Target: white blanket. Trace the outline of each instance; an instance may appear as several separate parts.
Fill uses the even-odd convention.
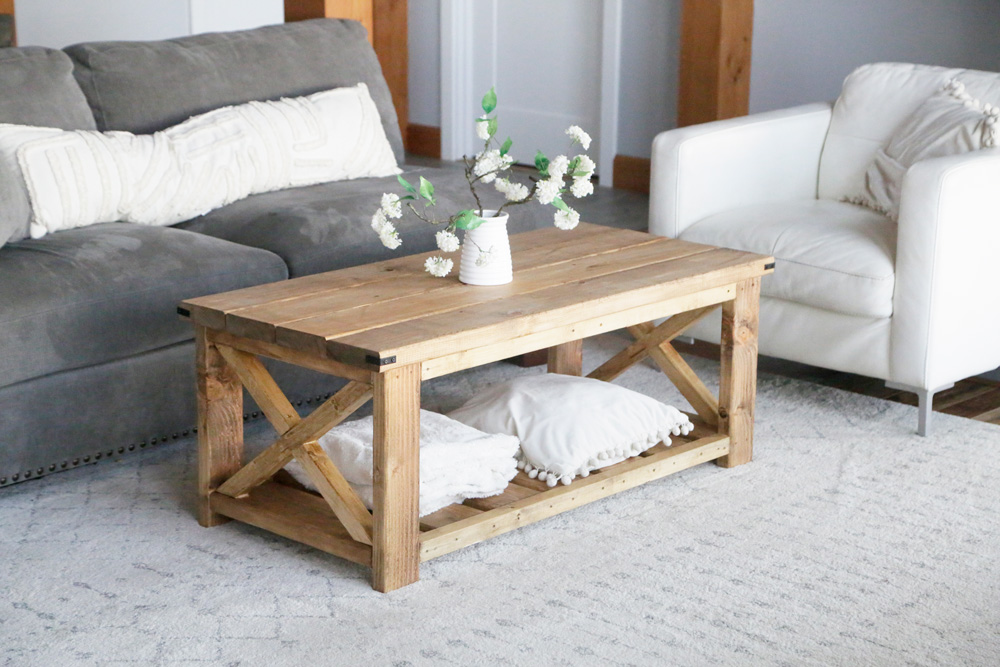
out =
[[[515,455],[519,447],[519,441],[515,436],[487,434],[437,413],[420,410],[420,516],[425,515],[468,498],[488,497],[502,493],[517,472]],[[373,507],[373,418],[369,417],[339,425],[321,438],[319,443],[368,508]],[[296,461],[285,467],[300,483],[312,490],[316,488]]]

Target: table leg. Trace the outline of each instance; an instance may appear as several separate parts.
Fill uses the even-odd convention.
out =
[[[548,350],[548,372],[578,376],[582,376],[582,361],[583,343],[582,339],[551,347]]]
[[[732,467],[749,462],[752,458],[753,434],[757,366],[760,278],[752,278],[736,285],[735,299],[722,305],[721,364],[719,403],[719,432],[728,434],[730,438],[730,453],[716,462],[723,467]]]
[[[198,519],[201,526],[209,527],[230,521],[227,517],[212,512],[209,505],[209,496],[223,482],[241,468],[243,453],[243,391],[239,378],[209,339],[208,330],[200,326],[195,326],[198,424]]]
[[[421,373],[420,364],[413,364],[373,374],[374,429],[373,456],[374,498],[372,560],[373,588],[382,592],[388,592],[419,580],[420,539],[419,526],[419,420]]]

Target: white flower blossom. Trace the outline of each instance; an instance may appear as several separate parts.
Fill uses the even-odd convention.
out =
[[[595,162],[587,155],[578,155],[579,163],[578,162],[577,172],[583,172],[586,176],[588,178],[593,175],[596,168]],[[585,177],[582,175],[578,177],[574,175],[574,178],[581,178]]]
[[[563,184],[560,180],[546,180],[538,183],[536,193],[539,203],[546,205],[550,204],[559,194]]]
[[[444,277],[448,275],[454,266],[453,260],[440,257],[430,257],[425,262],[425,270],[433,276],[438,277]]]
[[[577,226],[580,220],[580,214],[576,211],[570,208],[569,211],[558,210],[555,214],[554,219],[555,226],[563,230],[572,230]]]
[[[496,248],[491,246],[488,250],[483,250],[481,249],[476,261],[476,266],[481,267],[487,266],[492,263],[498,254]]]
[[[382,229],[378,232],[380,240],[385,247],[389,249],[394,249],[399,247],[402,242],[400,237],[394,225],[390,222],[386,222]]]
[[[402,204],[398,195],[389,193],[383,193],[381,200],[381,210],[387,218],[397,219],[402,217]]]
[[[593,185],[589,178],[579,178],[574,180],[570,189],[574,197],[579,198],[585,197],[593,193],[594,191]]]
[[[380,234],[383,228],[388,224],[389,224],[385,213],[381,208],[373,216],[371,222],[371,228],[378,234]]]
[[[550,179],[560,180],[566,175],[569,164],[569,160],[567,156],[563,155],[559,155],[551,161],[548,167],[548,173]]]
[[[494,181],[498,173],[510,167],[513,163],[513,158],[509,155],[502,156],[497,148],[477,154],[473,172],[477,176],[485,183],[490,183]]]
[[[525,185],[511,182],[507,179],[497,178],[495,182],[495,187],[500,193],[504,194],[508,201],[522,201],[527,198],[529,193],[528,189]]]
[[[486,141],[490,139],[489,128],[489,120],[485,115],[476,120],[476,133],[479,139]]]
[[[456,251],[460,248],[460,241],[454,233],[446,229],[436,233],[435,238],[439,249],[443,252],[449,253]]]
[[[566,134],[571,137],[574,143],[579,143],[583,146],[584,150],[589,150],[592,139],[581,127],[574,125],[566,129]]]

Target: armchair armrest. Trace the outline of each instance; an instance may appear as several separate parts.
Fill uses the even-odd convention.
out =
[[[709,123],[663,132],[654,139],[652,152],[649,232],[675,238],[688,226],[710,215],[741,206],[793,199],[816,198],[820,157],[832,114],[832,104],[818,103],[788,109]]]
[[[1000,148],[917,162],[907,173],[902,184],[898,234],[890,370],[892,380],[922,388],[933,388],[1000,366],[1000,300],[997,296],[1000,281]]]

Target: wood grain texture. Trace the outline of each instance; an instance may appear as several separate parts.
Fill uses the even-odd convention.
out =
[[[398,120],[401,136],[406,138],[409,120],[408,45],[408,0],[373,0],[374,33],[372,41],[392,97]]]
[[[352,539],[323,498],[276,483],[268,482],[252,490],[248,496],[239,499],[216,493],[209,498],[213,512],[263,529],[359,564],[370,567],[372,550],[370,546],[358,542]]]
[[[238,376],[219,352],[210,338],[210,333],[203,327],[195,326],[198,428],[198,519],[201,526],[210,527],[229,520],[212,510],[208,498],[226,479],[239,470],[243,455],[243,392]]]
[[[732,467],[746,463],[752,459],[754,414],[756,392],[759,316],[760,278],[754,278],[737,285],[736,296],[733,301],[723,304],[719,409],[719,432],[730,435],[730,453],[717,462],[724,467]]]
[[[234,497],[242,496],[252,488],[266,481],[292,459],[294,450],[309,441],[316,440],[340,423],[368,401],[372,395],[372,388],[369,384],[352,381],[278,438],[276,442],[263,451],[249,463],[234,474],[219,487],[219,492]]]
[[[658,346],[650,348],[649,352],[650,356],[692,406],[701,419],[710,424],[716,425],[719,421],[719,402],[716,398],[679,354],[673,346],[668,343],[664,343]]]
[[[548,353],[547,368],[548,372],[576,376],[582,376],[583,348],[583,339],[578,339],[549,348]]]
[[[728,437],[721,435],[712,435],[702,439],[674,446],[652,456],[632,458],[565,486],[561,485],[523,498],[473,517],[464,519],[422,534],[421,560],[429,560],[483,540],[535,522],[574,508],[725,455],[728,451]]]
[[[382,592],[388,592],[417,581],[419,577],[420,547],[419,495],[420,365],[412,364],[374,374],[374,434],[373,447],[374,509],[372,579],[374,588]]]
[[[370,380],[370,373],[366,370],[361,369],[338,362],[334,360],[327,359],[270,343],[237,337],[227,332],[213,331],[213,339],[219,344],[251,354],[267,357],[306,368],[318,372],[359,382],[366,383]]]
[[[254,355],[223,345],[216,345],[218,350],[237,374],[245,388],[255,400],[263,413],[280,436],[299,423],[301,417],[275,382],[270,374],[260,361]]]
[[[678,123],[680,127],[748,114],[753,26],[753,0],[684,0],[682,8],[681,50],[678,98]]]
[[[317,441],[307,441],[294,451],[295,457],[352,538],[365,544],[372,544],[372,517],[360,498],[327,455]]]

